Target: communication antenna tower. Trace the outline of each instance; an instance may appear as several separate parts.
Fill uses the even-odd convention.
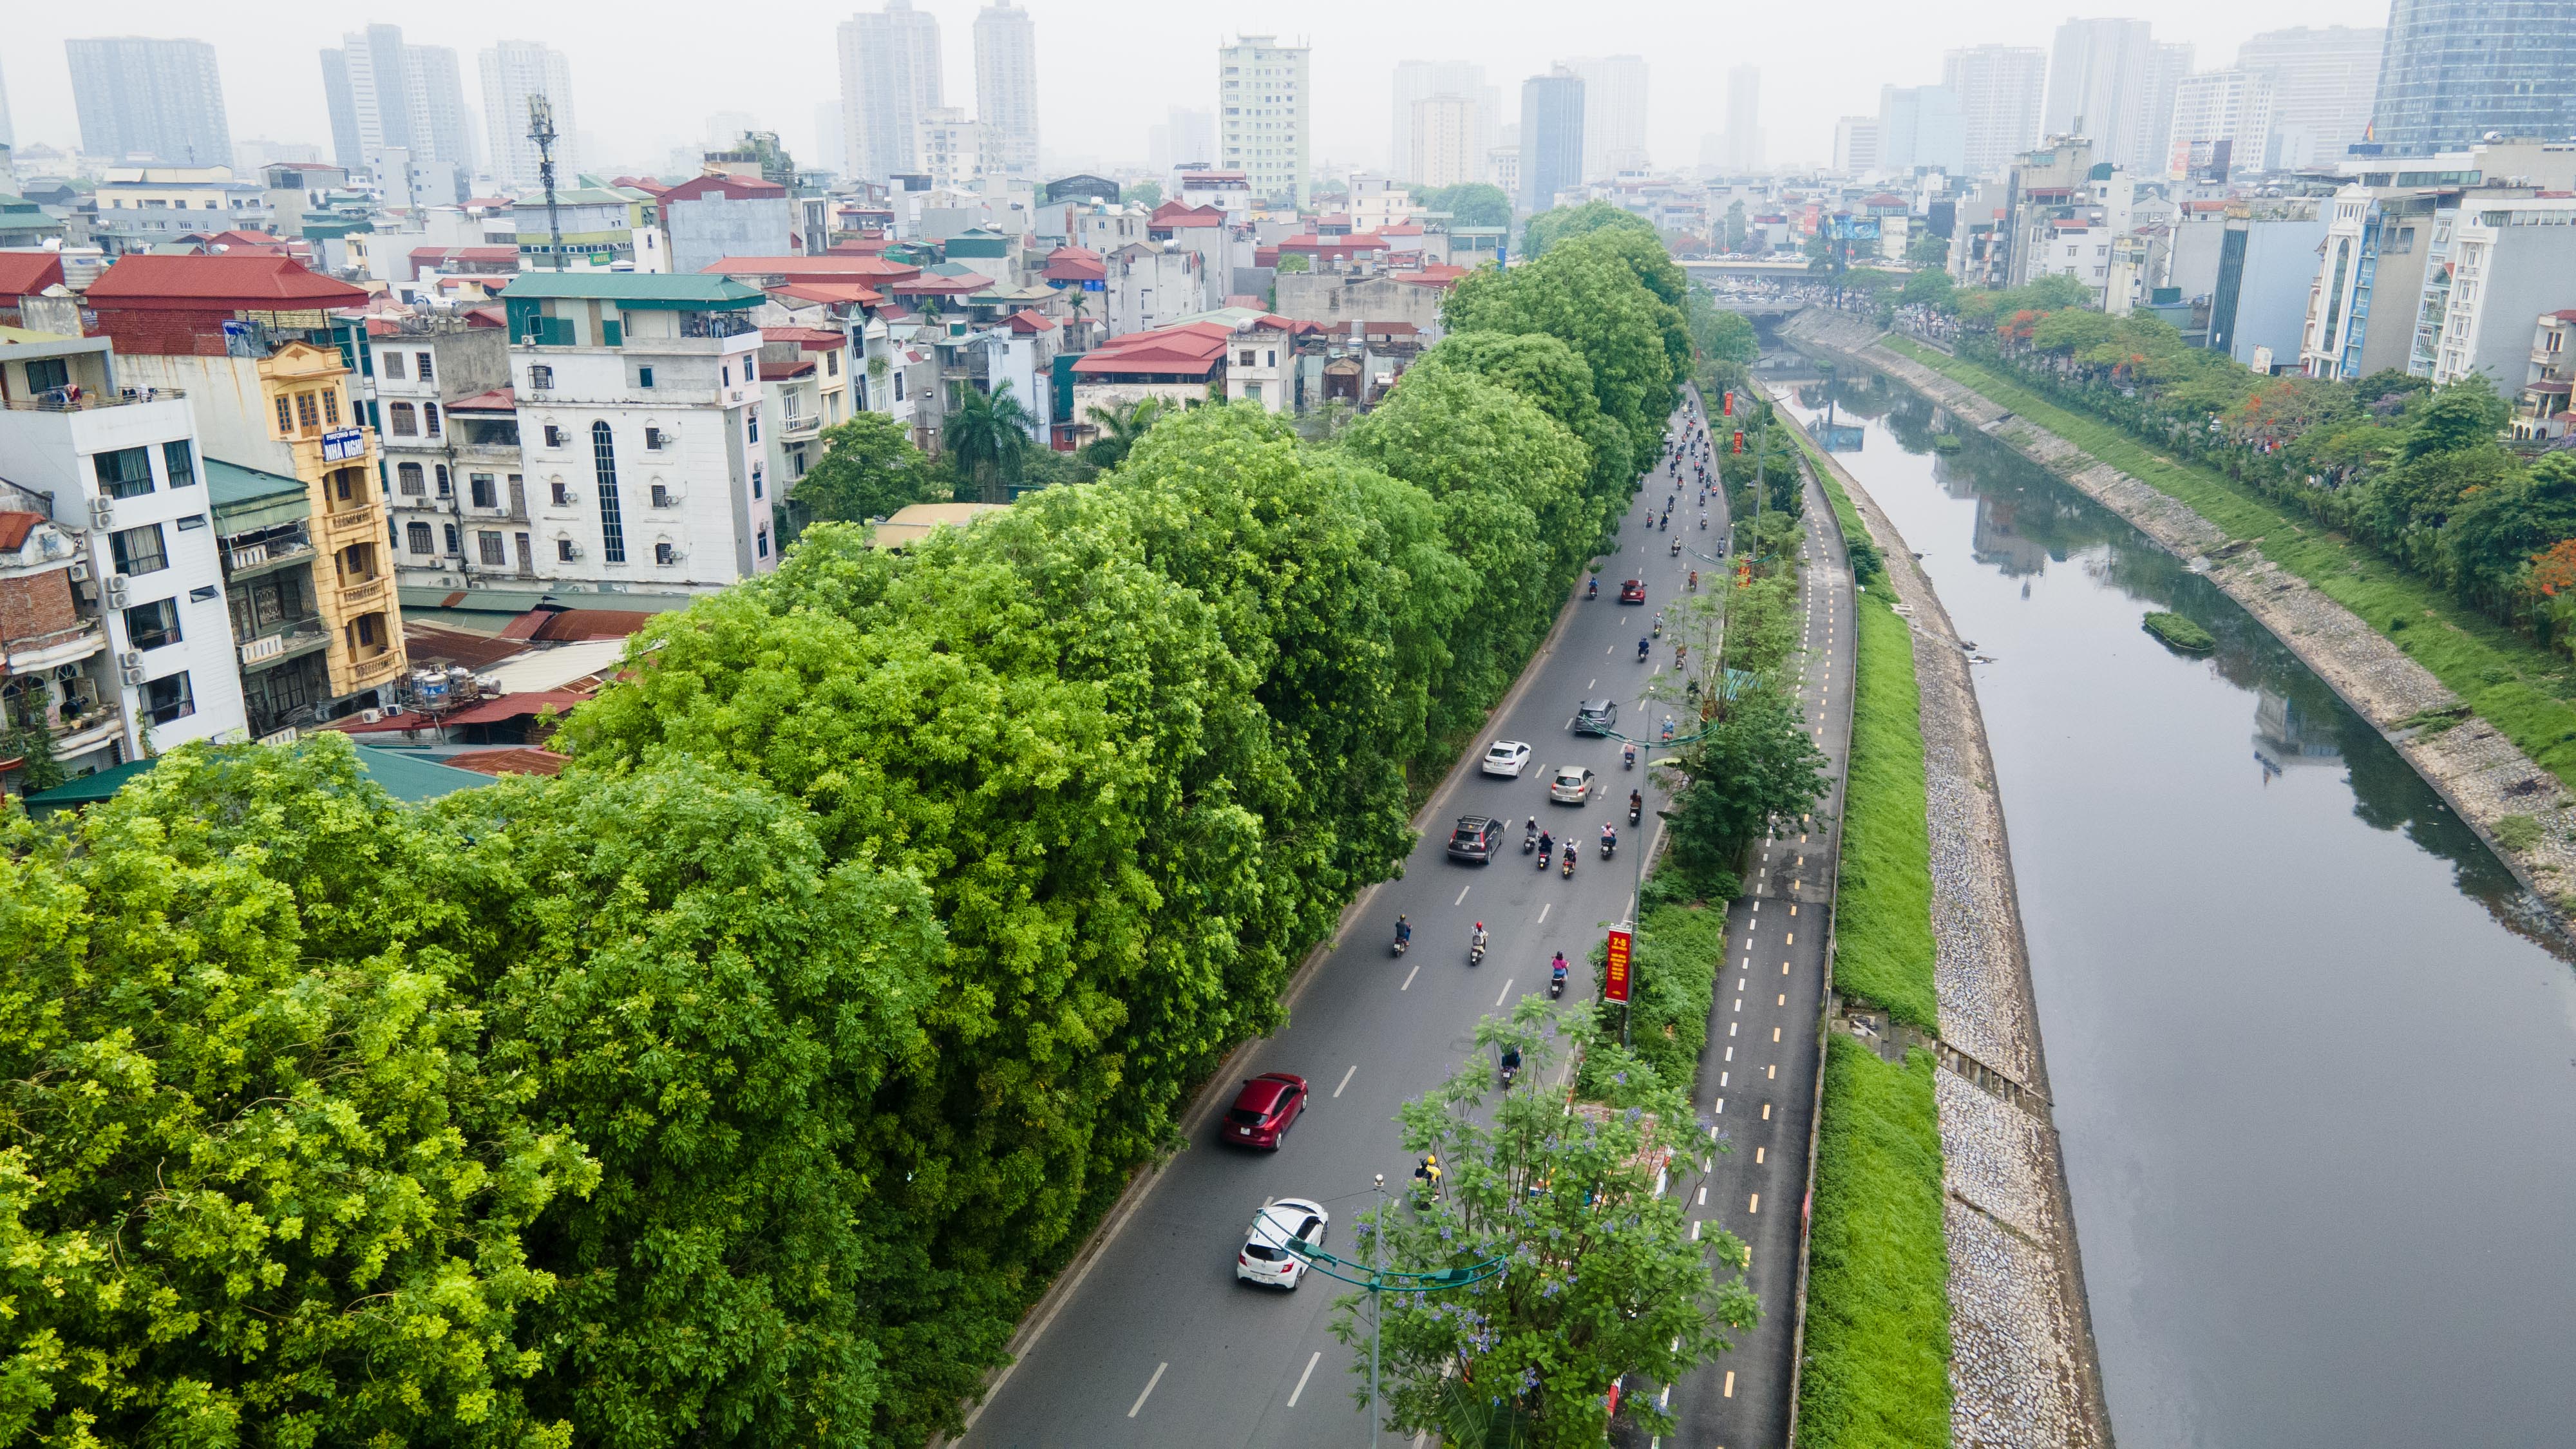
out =
[[[551,237],[551,251],[554,271],[566,270],[556,190],[553,150],[557,134],[552,118],[549,98],[541,93],[530,95],[528,102],[529,118],[528,138],[537,146],[540,158],[539,172]]]

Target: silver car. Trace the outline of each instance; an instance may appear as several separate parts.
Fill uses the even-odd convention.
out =
[[[1554,802],[1581,805],[1586,804],[1596,784],[1596,776],[1588,768],[1565,766],[1558,769],[1549,786],[1550,797]]]

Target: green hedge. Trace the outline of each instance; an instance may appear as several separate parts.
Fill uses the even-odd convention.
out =
[[[1886,1008],[1896,1019],[1929,1031],[1937,1030],[1927,816],[1917,680],[1908,623],[1894,614],[1884,593],[1858,595],[1855,717],[1843,821],[1837,926],[1836,985],[1844,994]]]
[[[1901,1067],[1882,1060],[1856,1039],[1837,1034],[1828,1043],[1809,1258],[1808,1316],[1797,1436],[1802,1449],[1916,1449],[1950,1443],[1950,1394],[1947,1368],[1951,1353],[1941,1158],[1933,1084],[1936,1066],[1930,1053],[1916,1049]]]

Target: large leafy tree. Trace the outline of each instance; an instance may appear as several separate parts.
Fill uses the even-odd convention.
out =
[[[0,829],[0,955],[12,964],[0,1002],[1,1239],[7,1243],[0,1331],[0,1440],[91,1444],[565,1444],[569,1423],[529,1402],[548,1357],[533,1318],[562,1285],[544,1263],[541,1217],[600,1184],[600,1166],[538,1100],[533,1083],[487,1060],[473,986],[471,911],[441,891],[405,889],[445,852],[360,772],[344,737],[326,734],[296,751],[178,752],[64,829],[12,815]]]
[[[1408,377],[1459,367],[1519,393],[1572,433],[1590,452],[1586,486],[1600,527],[1605,529],[1627,503],[1639,470],[1626,431],[1600,410],[1588,365],[1574,349],[1555,337],[1538,333],[1470,332],[1449,336],[1418,360]]]
[[[1633,230],[1660,247],[1652,222],[1605,201],[1592,201],[1576,207],[1559,206],[1532,216],[1525,225],[1523,255],[1535,258],[1557,244],[1607,229]]]
[[[1445,1171],[1440,1201],[1372,1211],[1363,1217],[1348,1256],[1417,1272],[1502,1269],[1467,1287],[1441,1293],[1380,1295],[1380,1363],[1386,1421],[1399,1433],[1431,1429],[1453,1444],[1513,1443],[1543,1449],[1601,1444],[1607,1395],[1615,1380],[1671,1383],[1730,1347],[1723,1330],[1752,1326],[1760,1310],[1742,1280],[1744,1245],[1723,1230],[1693,1242],[1684,1209],[1705,1143],[1683,1092],[1593,1032],[1588,1009],[1557,1011],[1530,995],[1507,1022],[1488,1017],[1476,1029],[1476,1054],[1441,1088],[1404,1106],[1401,1117],[1408,1150],[1437,1153]],[[1542,1085],[1546,1066],[1568,1034],[1590,1037],[1606,1099],[1568,1106],[1563,1095]],[[1355,1397],[1365,1408],[1369,1314],[1358,1293],[1338,1299],[1334,1333],[1359,1351]],[[1649,1393],[1623,1396],[1621,1416],[1639,1434],[1670,1433],[1674,1422]],[[1521,1079],[1494,1101],[1494,1056],[1507,1046],[1522,1053]]]
[[[1671,821],[1673,865],[1686,878],[1709,882],[1730,876],[1748,844],[1809,809],[1824,793],[1826,759],[1811,740],[1796,702],[1775,684],[1739,681],[1717,683],[1722,699],[1715,714],[1703,722],[1701,738],[1678,756],[1687,783],[1666,815]]]
[[[1688,335],[1678,307],[1649,290],[1609,232],[1562,243],[1532,262],[1503,271],[1484,270],[1462,279],[1444,305],[1444,320],[1452,332],[1535,333],[1558,337],[1583,357],[1591,371],[1596,400],[1603,413],[1627,430],[1634,459],[1654,457],[1686,370],[1676,370],[1671,338],[1688,358]],[[1654,246],[1651,234],[1641,236],[1645,246]]]
[[[911,503],[950,501],[952,485],[912,442],[904,426],[888,415],[865,411],[822,432],[823,454],[804,478],[795,481],[788,499],[805,522],[837,521],[860,522],[886,516]]]

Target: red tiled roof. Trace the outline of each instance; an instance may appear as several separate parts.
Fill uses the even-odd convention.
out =
[[[407,616],[402,625],[409,658],[419,663],[442,662],[462,665],[478,671],[525,651],[524,642],[424,622]]]
[[[445,721],[449,725],[487,724],[536,715],[545,708],[552,708],[561,714],[590,699],[591,693],[575,690],[551,690],[510,693],[466,707],[446,716]]]
[[[513,747],[471,752],[446,758],[439,763],[497,777],[508,774],[557,775],[570,761],[569,757],[539,748]]]
[[[668,188],[658,194],[664,203],[719,196],[731,199],[755,199],[784,198],[788,192],[784,185],[764,179],[726,175],[701,175]]]
[[[1364,335],[1375,336],[1402,337],[1417,336],[1421,330],[1416,324],[1402,321],[1372,321],[1360,324]]]
[[[291,258],[259,255],[187,256],[128,254],[101,272],[86,292],[92,308],[103,302],[146,306],[156,303],[227,305],[252,310],[284,308],[330,308],[363,305],[370,295],[364,289],[315,273]]]
[[[447,405],[447,411],[452,414],[458,412],[515,412],[515,396],[513,387],[502,387],[460,399]]]
[[[767,342],[796,343],[808,350],[820,350],[840,347],[847,342],[845,335],[835,330],[792,326],[778,326],[760,328],[763,340]]]
[[[979,275],[972,277],[943,277],[921,276],[891,284],[888,290],[898,296],[962,296],[991,288],[994,284],[991,278]]]
[[[813,373],[817,366],[810,358],[781,362],[763,361],[758,364],[758,377],[764,381],[782,381]]]
[[[1221,364],[1232,332],[1219,323],[1200,322],[1136,333],[1117,338],[1086,354],[1073,364],[1073,372],[1090,377],[1136,374],[1179,374],[1202,378]]]
[[[2569,309],[2555,311],[2547,315],[2555,319],[2565,321],[2576,321],[2576,309]]]
[[[1060,325],[1055,320],[1033,310],[1024,308],[1010,315],[1006,321],[1014,332],[1028,334],[1054,329]]]
[[[1177,228],[1207,228],[1224,226],[1226,219],[1222,210],[1212,206],[1193,207],[1178,201],[1166,201],[1156,208],[1149,219],[1149,229],[1162,230]]]
[[[1470,272],[1470,268],[1448,264],[1428,264],[1412,271],[1392,273],[1393,279],[1401,282],[1445,288],[1450,287]]]
[[[1105,281],[1105,263],[1100,254],[1083,247],[1067,245],[1059,247],[1049,254],[1041,274],[1046,281]]]
[[[655,616],[651,612],[601,609],[558,609],[533,611],[538,624],[527,637],[540,641],[557,642],[626,638],[637,632]]]
[[[486,305],[465,310],[462,315],[466,316],[473,325],[501,328],[507,325],[505,309],[499,306]]]
[[[799,281],[839,281],[893,279],[919,274],[920,268],[874,255],[827,254],[820,256],[728,256],[701,269],[703,273],[731,276],[780,276]]]
[[[22,546],[35,526],[48,521],[46,515],[27,511],[0,511],[0,550],[15,550]]]
[[[24,296],[39,294],[47,287],[63,283],[64,275],[58,255],[50,252],[0,252],[0,296]]]
[[[777,295],[827,304],[854,303],[865,306],[875,305],[885,301],[884,294],[871,287],[855,282],[791,282],[768,290]]]
[[[652,177],[620,176],[612,179],[612,186],[643,191],[658,198],[669,192],[672,188]]]

